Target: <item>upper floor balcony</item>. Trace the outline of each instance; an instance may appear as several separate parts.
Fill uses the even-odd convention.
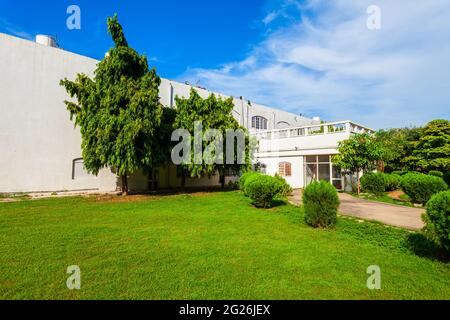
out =
[[[374,130],[347,120],[347,121],[325,123],[299,127],[294,127],[282,129],[258,131],[253,131],[250,133],[259,140],[259,148],[258,152],[289,151],[294,151],[318,149],[332,149],[337,147],[338,142],[349,138],[351,134],[358,133],[372,133]]]

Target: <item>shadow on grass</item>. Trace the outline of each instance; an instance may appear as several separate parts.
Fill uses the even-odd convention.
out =
[[[276,199],[272,201],[270,208],[273,208],[283,206],[285,206],[289,203],[285,200],[280,199]]]
[[[406,245],[408,249],[418,256],[427,258],[432,260],[436,260],[447,263],[450,262],[450,254],[447,253],[434,242],[426,237],[426,236],[420,233],[414,233],[407,236]]]

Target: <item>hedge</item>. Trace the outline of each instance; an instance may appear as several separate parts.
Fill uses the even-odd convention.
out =
[[[436,194],[429,200],[426,206],[426,212],[424,216],[425,228],[426,233],[442,247],[450,253],[450,191],[444,191]]]
[[[249,177],[246,181],[244,187],[245,192],[252,200],[254,205],[257,207],[268,208],[272,203],[274,197],[278,195],[282,192],[283,186],[279,179],[271,176],[259,174]]]
[[[409,173],[402,177],[401,182],[401,187],[404,192],[411,198],[412,202],[425,205],[432,196],[438,192],[447,190],[448,188],[447,184],[441,178],[420,173]]]
[[[337,213],[340,202],[335,187],[326,181],[317,182],[317,180],[306,187],[303,194],[303,202],[305,213],[305,219],[306,223],[314,227],[331,227],[335,225],[337,221]]]
[[[381,195],[385,192],[386,186],[385,177],[383,173],[367,173],[362,176],[360,180],[363,191],[372,193],[376,195]]]

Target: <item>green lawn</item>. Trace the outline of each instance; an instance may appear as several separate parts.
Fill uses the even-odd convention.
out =
[[[248,200],[239,192],[148,197],[138,201],[116,202],[94,198],[58,198],[10,203],[0,203],[0,299],[302,299],[450,299],[450,264],[413,253],[410,248],[414,242],[416,251],[423,250],[424,243],[419,236],[403,230],[391,228],[380,224],[341,218],[335,230],[316,230],[304,225],[301,209],[290,205],[283,205],[267,210],[253,208]],[[66,268],[70,265],[79,265],[81,269],[81,291],[66,289]],[[382,275],[382,289],[370,291],[366,286],[368,265],[380,265]]]
[[[414,207],[414,206],[410,201],[409,197],[406,195],[402,195],[399,197],[403,200],[394,199],[387,195],[387,193],[381,196],[378,196],[371,194],[364,193],[359,196],[359,198],[372,201],[382,202],[390,204],[402,205],[403,206]],[[351,193],[351,195],[358,198],[358,195],[355,193]]]

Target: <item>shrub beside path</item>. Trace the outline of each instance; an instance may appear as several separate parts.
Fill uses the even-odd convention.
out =
[[[418,230],[423,228],[424,224],[421,217],[425,210],[421,208],[415,208],[397,205],[378,202],[361,199],[356,198],[346,193],[339,193],[339,196],[341,203],[339,210],[340,214],[360,218],[360,219],[378,221],[385,224],[404,228],[412,230]],[[290,202],[295,205],[301,205],[302,201],[301,196],[301,190],[294,190],[293,194],[289,198]]]

